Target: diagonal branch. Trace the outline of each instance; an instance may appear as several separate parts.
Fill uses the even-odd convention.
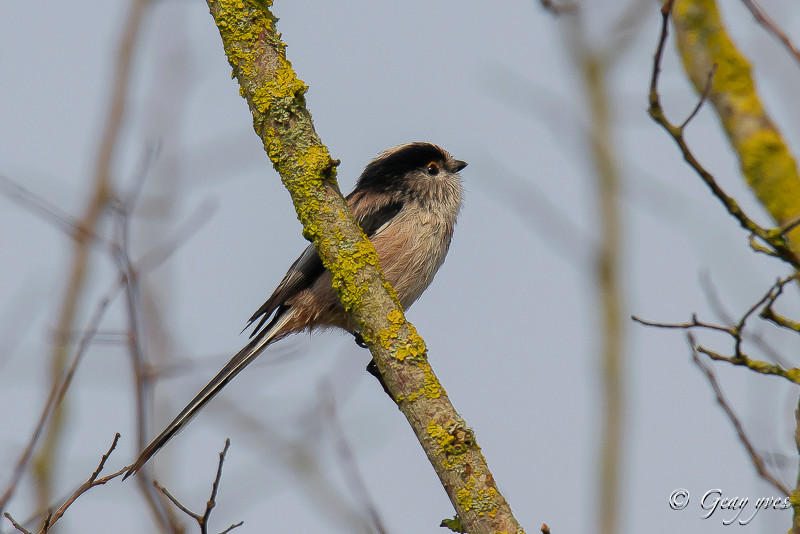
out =
[[[753,0],[742,0],[742,3],[748,8],[755,19],[760,24],[780,42],[800,67],[800,50],[796,47],[788,36],[769,15],[767,15],[759,5]]]
[[[688,333],[687,337],[692,353],[692,360],[707,378],[714,391],[717,402],[726,414],[734,427],[740,442],[742,443],[759,475],[786,496],[790,496],[790,491],[788,487],[769,473],[766,468],[766,465],[763,459],[758,453],[747,435],[741,422],[726,399],[712,369],[703,363],[698,356],[698,349],[692,335]]]
[[[668,33],[670,15],[676,0],[667,0],[662,7],[662,24],[658,45],[654,56],[649,95],[649,115],[669,133],[679,148],[685,160],[707,185],[715,196],[722,202],[729,214],[735,218],[743,228],[771,247],[763,251],[776,256],[800,270],[800,257],[782,227],[770,229],[764,228],[747,215],[736,200],[725,192],[710,172],[703,166],[690,149],[684,135],[686,128],[707,98],[714,98],[714,74],[717,67],[715,63],[711,63],[705,72],[700,101],[688,118],[679,125],[675,125],[668,120],[663,109],[658,88],[658,81],[661,70],[661,63]],[[791,196],[788,188],[786,196]]]
[[[263,141],[265,149],[291,196],[306,237],[313,241],[321,258],[333,277],[333,284],[344,306],[352,316],[369,348],[390,393],[410,423],[465,526],[472,532],[522,532],[505,499],[499,492],[471,430],[457,413],[428,363],[424,341],[406,319],[392,289],[385,281],[378,266],[377,254],[350,214],[335,179],[337,161],[333,160],[314,129],[310,114],[305,106],[306,85],[298,79],[285,55],[285,45],[276,29],[276,17],[269,11],[270,1],[206,0],[220,33],[226,54],[252,113],[254,128]]]
[[[742,175],[751,190],[778,226],[800,215],[800,173],[795,159],[788,144],[767,110],[758,92],[752,66],[731,38],[724,24],[718,5],[724,3],[717,0],[675,0],[673,11],[673,23],[676,47],[686,74],[698,93],[708,90],[708,102],[718,117],[725,134],[736,154]],[[770,239],[764,240],[774,247],[777,243],[795,259],[794,266],[798,268],[797,259],[800,254],[800,230],[783,235],[776,229],[768,232]],[[714,65],[718,65],[718,72],[711,85],[707,85],[707,75]]]

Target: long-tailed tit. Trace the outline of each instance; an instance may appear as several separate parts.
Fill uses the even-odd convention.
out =
[[[428,143],[416,142],[390,148],[369,163],[359,178],[355,188],[346,198],[351,212],[375,248],[385,277],[394,289],[403,308],[408,308],[426,289],[444,260],[450,244],[462,198],[462,188],[458,174],[468,163],[453,158],[441,147]],[[175,435],[227,384],[270,344],[293,333],[320,328],[339,327],[359,337],[356,327],[333,290],[331,274],[326,270],[312,243],[295,261],[270,297],[250,318],[247,326],[256,324],[249,341],[142,452],[125,476],[134,474]]]

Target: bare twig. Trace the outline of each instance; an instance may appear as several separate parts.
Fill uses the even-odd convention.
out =
[[[205,513],[203,515],[203,525],[207,525],[212,510],[216,505],[216,499],[222,474],[222,469],[225,457],[230,446],[230,439],[226,438],[224,449],[219,454],[219,460],[216,475],[212,485],[212,491],[206,507]]]
[[[189,509],[184,505],[175,497],[171,494],[167,488],[161,485],[156,481],[154,479],[153,483],[154,487],[160,491],[168,500],[180,510],[202,525],[203,516],[194,512]]]
[[[109,242],[105,237],[95,232],[95,228],[87,228],[74,218],[50,202],[30,191],[18,183],[4,175],[0,174],[0,189],[7,198],[16,202],[24,208],[41,217],[41,219],[51,223],[68,235],[75,239],[84,234],[88,234],[93,242],[98,241],[108,246]]]
[[[760,374],[779,376],[788,380],[796,384],[800,385],[800,368],[785,369],[778,365],[758,360],[751,359],[746,353],[741,352],[733,356],[727,356],[698,345],[696,350],[701,353],[705,354],[714,360],[727,362],[733,365],[744,366]]]
[[[630,316],[632,320],[646,326],[650,326],[669,329],[680,329],[703,328],[723,332],[735,337],[736,333],[734,328],[701,321],[697,318],[697,314],[692,314],[690,322],[680,323],[672,323],[658,322],[646,320],[634,315]]]
[[[735,346],[735,352],[737,355],[741,353],[741,346],[743,338],[742,333],[745,327],[746,322],[751,315],[759,308],[767,302],[773,302],[777,297],[776,293],[787,283],[795,277],[791,276],[787,279],[778,279],[774,285],[755,303],[748,309],[734,328],[736,333],[734,337],[736,341]]]
[[[59,314],[57,333],[60,340],[73,329],[80,299],[83,294],[88,266],[91,236],[99,224],[109,203],[114,197],[111,175],[113,159],[126,108],[129,81],[137,37],[149,0],[131,0],[131,6],[118,44],[109,105],[106,115],[106,123],[100,137],[93,178],[93,188],[88,205],[79,223],[80,232],[76,232],[72,264],[67,279],[66,290]],[[62,408],[55,415],[52,423],[48,428],[42,448],[35,461],[34,475],[40,507],[50,501],[50,484],[54,461],[63,424],[63,413]],[[51,381],[55,384],[60,378],[67,361],[67,348],[62,340],[54,345],[51,356]],[[169,524],[162,521],[165,528]]]
[[[708,98],[712,87],[713,79],[717,69],[717,65],[714,64],[708,75],[707,81],[704,87],[702,94],[695,107],[686,119],[683,121],[679,127],[680,130],[684,130],[687,126],[695,117],[702,107]]]
[[[50,531],[55,523],[65,514],[67,510],[75,501],[89,490],[95,486],[102,485],[111,480],[118,477],[124,473],[125,468],[104,477],[98,478],[106,462],[117,445],[120,437],[120,433],[117,433],[106,453],[102,455],[100,462],[88,479],[72,492],[69,496],[65,498],[63,503],[59,508],[54,511],[52,507],[47,508],[46,512],[37,514],[32,518],[26,521],[26,523],[32,523],[38,521],[38,518],[43,516],[39,534],[44,534]],[[5,515],[14,525],[16,529],[25,532],[30,532],[16,523],[7,512]]]
[[[212,488],[210,496],[207,502],[205,510],[202,515],[194,512],[184,505],[175,497],[165,487],[154,480],[152,485],[158,490],[174,505],[180,510],[198,523],[202,534],[208,534],[208,525],[211,513],[216,504],[216,499],[222,475],[222,469],[226,454],[230,446],[230,439],[226,439],[224,448],[219,454],[219,460],[215,478],[212,484]],[[238,522],[228,527],[223,533],[226,533],[243,524],[243,522]]]
[[[777,229],[783,236],[788,233],[792,230],[800,225],[800,215],[789,220],[782,225]]]
[[[693,337],[690,332],[687,337],[692,353],[692,360],[705,375],[713,389],[718,403],[726,414],[734,428],[740,441],[745,448],[756,470],[761,477],[772,485],[786,496],[790,496],[790,491],[788,487],[769,473],[766,468],[765,462],[755,449],[745,431],[741,422],[726,399],[712,369],[704,364],[700,359],[698,355],[699,348],[696,345]]]
[[[248,430],[241,435],[250,440],[250,447],[263,455],[265,459],[295,478],[305,498],[312,503],[317,515],[324,516],[325,522],[340,524],[344,530],[351,532],[368,532],[370,525],[338,486],[331,481],[314,448],[317,440],[301,439],[288,439],[264,422],[261,418],[255,417],[244,410],[241,404],[221,398],[217,404],[224,414],[224,422],[237,428]]]
[[[81,485],[46,521],[39,534],[42,534],[46,532],[63,516],[66,511],[76,500],[90,489],[99,485],[102,485],[111,480],[120,476],[125,472],[125,468],[104,477],[98,478],[104,467],[110,455],[116,447],[120,437],[120,433],[116,433],[112,443],[108,450],[102,457],[97,467],[90,476],[88,480]]]
[[[795,321],[775,312],[773,306],[778,297],[781,295],[786,284],[795,280],[800,279],[800,275],[795,274],[777,282],[774,288],[774,291],[759,314],[761,318],[769,321],[778,326],[792,331],[796,333],[800,333],[800,322]]]
[[[732,315],[726,310],[714,285],[708,273],[703,272],[700,277],[700,285],[710,305],[714,312],[723,322],[730,323],[734,322]],[[747,340],[751,342],[770,357],[774,362],[783,367],[791,367],[788,362],[759,332],[749,333],[742,332],[741,335]],[[763,319],[763,309],[760,315]]]
[[[762,25],[766,30],[779,40],[786,50],[792,57],[796,63],[800,66],[800,51],[792,42],[786,33],[756,4],[755,0],[742,0],[743,4],[748,8],[758,23]]]
[[[240,526],[243,525],[244,521],[240,521],[231,525],[223,531],[222,530],[220,534],[226,534],[231,531]]]
[[[147,402],[150,395],[152,384],[147,368],[147,362],[142,341],[142,328],[140,299],[141,294],[139,273],[129,255],[130,239],[130,215],[133,211],[144,181],[149,171],[149,166],[145,165],[137,177],[134,186],[126,197],[126,201],[114,203],[117,242],[112,249],[118,268],[125,292],[126,317],[128,325],[128,345],[132,370],[135,379],[134,384],[137,415],[136,419],[137,437],[137,446],[140,451],[147,445]],[[141,492],[151,509],[162,523],[169,525],[172,530],[177,530],[177,519],[171,510],[147,482],[149,476],[141,476],[136,478]]]
[[[783,287],[799,275],[792,275],[786,278],[778,279],[762,297],[745,312],[734,326],[723,326],[700,321],[694,313],[690,322],[682,323],[665,323],[648,321],[632,315],[633,320],[641,324],[660,328],[689,330],[697,328],[720,332],[730,335],[734,342],[734,356],[727,356],[703,347],[697,346],[696,350],[707,355],[714,360],[723,361],[736,365],[745,366],[759,373],[778,376],[782,377],[794,383],[800,384],[800,369],[796,368],[787,369],[780,365],[752,359],[742,350],[742,344],[745,337],[744,332],[748,319],[761,307],[761,317],[765,316],[766,310],[770,309],[775,300],[781,293]]]
[[[4,515],[12,524],[15,529],[24,534],[33,534],[28,530],[26,529],[20,524],[7,512],[5,512]]]
[[[85,330],[80,337],[74,358],[66,374],[61,382],[54,383],[39,420],[28,443],[22,453],[10,479],[0,499],[0,510],[3,510],[14,493],[19,482],[32,457],[36,446],[56,406],[60,404],[84,355],[98,333],[97,329],[109,303],[121,288],[126,285],[126,274],[121,273],[119,281],[110,288],[99,302]],[[146,265],[147,269],[154,269],[169,257],[172,252],[188,237],[190,231],[195,231],[198,220],[206,219],[208,212],[207,207],[199,210],[197,216],[193,216],[188,219],[186,225],[186,230],[180,231],[170,242],[158,245],[142,257],[142,263]],[[42,205],[39,198],[26,192],[26,196],[33,204]]]

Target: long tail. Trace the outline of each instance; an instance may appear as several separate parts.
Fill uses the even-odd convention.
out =
[[[291,310],[274,319],[273,324],[268,327],[261,336],[254,339],[238,352],[190,402],[160,434],[142,451],[137,459],[128,469],[122,480],[133,475],[173,437],[178,434],[197,413],[226,385],[261,353],[274,339],[284,325],[288,322],[292,315]]]

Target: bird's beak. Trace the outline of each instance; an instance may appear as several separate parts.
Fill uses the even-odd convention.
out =
[[[450,162],[455,170],[454,171],[454,172],[458,172],[465,168],[468,165],[467,162],[460,160],[451,160],[451,162]]]

